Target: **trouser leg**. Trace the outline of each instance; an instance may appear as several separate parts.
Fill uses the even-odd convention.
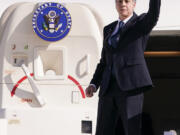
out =
[[[125,135],[124,128],[124,126],[121,118],[119,117],[118,117],[115,130],[115,135]]]
[[[116,108],[114,103],[114,99],[110,97],[101,97],[99,98],[98,107],[98,111],[97,122],[96,131],[96,135],[115,135],[115,125],[117,117],[118,111],[117,113],[117,108]]]
[[[125,135],[141,135],[142,121],[142,111],[144,95],[142,94],[138,94],[138,95],[126,97],[120,99],[119,97],[116,97],[115,100],[116,105],[119,111],[119,118],[120,120],[121,118],[124,129],[124,131]],[[117,127],[115,128],[122,128],[121,124],[117,123]],[[115,135],[122,135],[117,132],[117,134]]]
[[[141,123],[142,117],[141,119],[141,114],[139,114],[133,117],[128,120],[128,135],[142,135],[142,128],[140,127],[142,127]]]

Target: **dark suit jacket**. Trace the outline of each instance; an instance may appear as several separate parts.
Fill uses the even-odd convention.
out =
[[[132,91],[137,90],[140,88],[145,88],[140,90],[146,90],[149,88],[154,87],[144,58],[144,52],[146,48],[146,44],[150,33],[152,29],[156,24],[159,18],[160,6],[161,0],[150,0],[149,9],[147,13],[142,14],[138,17],[134,12],[132,18],[125,24],[118,34],[119,38],[118,45],[115,49],[108,44],[108,40],[110,36],[114,30],[116,26],[118,21],[113,22],[103,28],[104,36],[102,52],[100,61],[97,66],[96,70],[90,83],[95,84],[97,89],[98,89],[100,85],[100,91],[99,96],[106,92],[109,82],[112,70],[112,64],[114,64],[114,70],[116,79],[119,86],[121,90],[126,91]]]

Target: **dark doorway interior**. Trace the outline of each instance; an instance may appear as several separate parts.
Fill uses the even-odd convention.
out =
[[[147,65],[155,86],[151,91],[145,93],[144,103],[143,122],[143,129],[144,135],[164,135],[164,131],[175,130],[177,131],[177,135],[180,135],[179,131],[180,129],[180,31],[159,31],[161,32],[156,31],[151,36],[148,42],[148,45],[145,54]],[[148,55],[146,55],[146,52],[150,53]]]

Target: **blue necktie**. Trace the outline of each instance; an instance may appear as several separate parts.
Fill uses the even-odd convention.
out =
[[[118,35],[119,32],[122,27],[123,27],[124,23],[125,22],[121,21],[119,23],[118,30],[117,31],[112,33],[111,37],[109,39],[110,46],[111,44],[113,48],[116,48],[117,47],[117,43],[119,39],[117,38],[119,38]],[[112,64],[112,74],[115,78],[115,76],[114,69],[115,71],[114,66],[114,61]]]
[[[109,39],[110,41],[109,42],[111,46],[112,44],[112,47],[116,48],[117,46],[117,41],[119,40],[118,37],[119,39],[118,34],[119,32],[122,27],[123,27],[124,23],[123,21],[120,21],[118,25],[118,29],[114,34],[114,31]]]

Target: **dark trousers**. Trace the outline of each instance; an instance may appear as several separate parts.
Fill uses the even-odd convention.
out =
[[[143,93],[137,95],[133,95],[126,92],[121,91],[118,86],[115,79],[112,76],[108,90],[103,96],[99,97],[98,108],[98,112],[96,130],[96,135],[141,135],[141,117],[143,104],[143,100],[144,96]]]

